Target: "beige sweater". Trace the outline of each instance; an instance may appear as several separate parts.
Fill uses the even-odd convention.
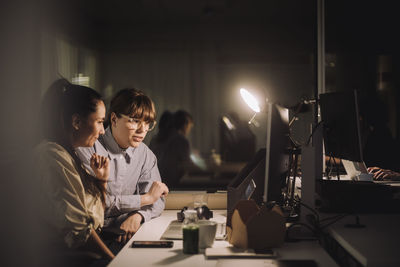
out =
[[[61,146],[54,142],[42,141],[35,149],[35,162],[36,174],[39,180],[41,192],[41,207],[40,215],[49,228],[49,234],[55,242],[64,242],[69,247],[78,247],[86,242],[90,234],[91,229],[97,229],[103,226],[104,220],[104,210],[100,198],[93,197],[85,191],[74,160],[68,152]]]

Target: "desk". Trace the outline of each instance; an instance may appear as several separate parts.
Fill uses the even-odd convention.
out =
[[[400,267],[400,214],[367,214],[359,216],[361,224],[365,225],[365,228],[351,228],[345,227],[346,224],[355,223],[355,217],[351,216],[344,218],[327,229],[332,238],[338,242],[341,247],[359,263],[358,265],[369,267],[382,266],[388,267],[393,266]],[[342,254],[341,256],[342,260],[344,258]],[[337,251],[337,247],[333,249]]]
[[[182,253],[182,241],[178,240],[174,240],[174,248],[155,248],[150,249],[146,248],[130,248],[131,243],[135,240],[159,240],[161,235],[165,230],[170,221],[176,219],[176,214],[177,210],[165,210],[161,216],[145,223],[134,236],[125,246],[116,257],[109,265],[110,267],[115,266],[121,267],[128,266],[138,266],[142,267],[153,266],[162,266],[167,265],[176,267],[216,266],[217,259],[209,260],[204,256],[204,250],[201,250],[199,254],[193,255],[186,255]],[[280,259],[314,259],[320,266],[329,267],[338,267],[333,260],[317,242],[304,241],[304,242],[285,244],[282,248],[276,249]],[[214,210],[214,216],[213,220],[220,222],[226,222],[226,210]],[[215,241],[213,247],[223,247],[230,246],[227,241]]]

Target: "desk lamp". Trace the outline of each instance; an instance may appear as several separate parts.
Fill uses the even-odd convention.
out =
[[[290,127],[294,120],[289,123],[289,109],[277,104],[272,103],[266,99],[266,104],[265,111],[267,115],[266,151],[265,172],[265,178],[263,200],[264,203],[275,199],[268,199],[271,192],[268,189],[276,191],[276,176],[280,174],[286,166],[286,189],[283,193],[284,198],[282,200],[281,207],[290,212],[291,215],[294,214],[295,207],[294,198],[295,184],[297,172],[297,167],[298,157],[300,153],[300,149],[291,138],[290,133]],[[256,98],[243,88],[241,88],[240,93],[243,99],[246,103],[255,113],[250,120],[249,123],[253,122],[256,115],[261,111]],[[300,106],[296,110],[295,115],[299,114]],[[286,137],[288,141],[284,141]]]
[[[267,204],[269,200],[268,198],[270,174],[271,165],[270,167],[271,151],[271,128],[272,122],[273,104],[266,99],[267,106],[265,110],[267,114],[267,119],[266,124],[267,122],[266,145],[265,170],[264,190],[263,195],[263,202]],[[250,120],[248,124],[254,123],[255,117],[261,110],[258,100],[251,93],[245,89],[241,87],[240,93],[244,101],[255,113]],[[284,117],[286,116],[281,116]]]
[[[257,128],[259,126],[258,122],[255,120],[255,116],[261,111],[258,101],[249,91],[244,88],[241,88],[240,91],[241,96],[245,103],[255,112],[253,116],[251,118],[248,123],[250,124],[254,124]]]

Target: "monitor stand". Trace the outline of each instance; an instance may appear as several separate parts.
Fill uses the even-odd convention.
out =
[[[302,168],[301,189],[301,202],[306,205],[300,205],[300,222],[304,223],[308,223],[307,216],[308,214],[312,214],[316,207],[315,203],[316,199],[315,197],[316,193],[316,181],[322,179],[323,154],[322,143],[322,133],[321,128],[317,128],[313,135],[312,142],[307,146],[302,147],[301,170]],[[303,233],[309,234],[309,231],[305,228],[300,228]]]

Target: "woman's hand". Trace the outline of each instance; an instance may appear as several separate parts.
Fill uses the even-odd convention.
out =
[[[90,161],[90,166],[94,172],[96,177],[100,180],[104,182],[105,182],[108,180],[109,176],[109,159],[106,157],[101,156],[94,153],[91,158]]]
[[[126,233],[127,234],[123,236],[119,236],[117,239],[117,242],[120,242],[125,243],[131,239],[133,235],[137,232],[141,225],[142,217],[139,213],[136,213],[130,216],[121,224],[120,229],[124,230]]]

